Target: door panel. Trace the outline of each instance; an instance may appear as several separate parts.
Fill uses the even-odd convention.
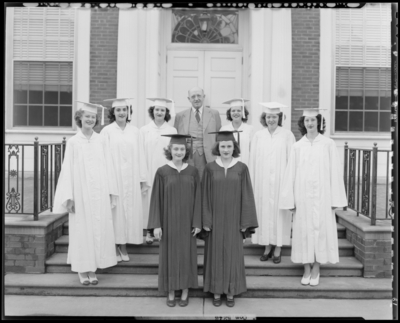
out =
[[[189,90],[194,87],[197,86],[204,88],[204,51],[168,51],[167,76],[167,97],[174,100],[176,113],[180,112],[190,107],[190,103],[187,98]]]
[[[210,107],[219,111],[221,117],[222,125],[227,124],[226,115],[229,105],[223,104],[221,103],[234,98],[240,98],[242,94],[241,87],[241,71],[242,67],[241,63],[242,57],[242,52],[205,52],[205,88],[204,88],[206,95],[205,105],[209,105]]]
[[[233,98],[240,98],[242,94],[242,80],[241,76],[242,66],[242,52],[197,51],[168,51],[167,97],[175,100],[175,108],[177,113],[189,108],[190,104],[187,99],[189,90],[196,86],[203,88],[206,95],[204,105],[219,110],[221,117],[222,125],[227,124],[226,116],[226,112],[229,106],[221,103]]]

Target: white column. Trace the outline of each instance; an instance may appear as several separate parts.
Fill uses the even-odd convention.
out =
[[[132,9],[119,9],[118,30],[118,45],[117,68],[117,97],[133,97],[132,120],[131,123],[137,127],[138,113],[138,97],[137,93],[138,75],[138,10]]]
[[[90,39],[91,17],[91,9],[81,8],[76,9],[75,37],[76,43],[75,41],[74,75],[74,86],[75,100],[86,102],[89,102],[90,98]],[[76,109],[76,102],[74,102],[74,112]]]
[[[322,108],[327,108],[328,110],[324,112],[324,116],[326,119],[326,130],[325,135],[330,137],[333,133],[334,125],[333,125],[335,109],[334,106],[334,84],[335,78],[334,53],[335,49],[334,28],[334,14],[333,10],[325,9],[320,9],[320,61],[319,76],[320,74],[319,83],[319,106]]]
[[[270,68],[269,65],[271,60],[270,57],[269,45],[267,44],[270,37],[270,22],[266,19],[267,11],[270,10],[258,9],[252,9],[250,12],[250,33],[252,38],[250,52],[251,52],[250,63],[251,76],[249,94],[249,98],[251,101],[251,123],[256,131],[262,128],[262,127],[258,120],[262,112],[262,107],[257,103],[262,102],[266,99],[265,94],[266,92],[268,95],[268,90],[265,90],[265,80],[266,74]]]
[[[159,55],[160,47],[159,40],[160,36],[159,29],[161,14],[160,9],[154,8],[146,12],[146,97],[160,97],[159,88],[159,82],[160,82],[158,73],[159,67]]]
[[[271,79],[270,84],[271,92],[270,101],[280,102],[290,107],[287,112],[283,127],[289,130],[291,129],[292,78],[292,37],[291,14],[291,9],[273,9],[272,11],[272,41],[270,44],[272,50],[271,61]]]

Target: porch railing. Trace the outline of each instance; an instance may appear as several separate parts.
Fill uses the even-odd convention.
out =
[[[348,208],[357,212],[357,216],[361,214],[371,219],[371,225],[376,225],[376,220],[393,220],[391,195],[389,195],[389,189],[390,183],[389,179],[390,169],[390,150],[382,149],[378,149],[376,142],[371,149],[365,148],[350,148],[346,141],[344,149],[344,180],[348,203]],[[378,158],[386,154],[386,176],[383,182],[378,184]],[[384,213],[384,216],[377,217],[377,211],[380,214]],[[379,209],[377,210],[378,203],[379,201]]]
[[[52,211],[54,194],[60,173],[66,146],[66,141],[64,136],[62,143],[39,143],[37,136],[33,144],[5,144],[6,152],[6,164],[7,168],[6,175],[6,185],[5,214],[33,214],[34,220],[38,220],[39,213],[43,212],[49,209]],[[33,170],[26,170],[27,154],[33,156]]]

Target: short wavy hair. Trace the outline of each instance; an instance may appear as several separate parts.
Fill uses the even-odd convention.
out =
[[[154,112],[155,106],[151,106],[148,110],[149,115],[152,120],[154,120],[155,119],[154,114]],[[164,119],[167,123],[171,118],[170,112],[168,108],[166,108],[166,113]]]
[[[240,149],[239,145],[236,140],[233,140],[234,148],[233,152],[232,157],[236,158],[240,156]],[[211,150],[212,155],[217,156],[221,156],[219,149],[219,143],[221,142],[215,142],[212,148],[212,152]]]
[[[110,109],[109,108],[108,116],[110,123],[114,122],[116,120],[115,117],[115,107],[114,107]],[[128,114],[126,120],[128,122],[129,122],[132,120],[128,120]],[[130,112],[132,116],[132,108],[130,108]],[[127,109],[129,109],[128,105],[127,107],[126,105]]]
[[[83,116],[84,110],[79,109],[79,110],[76,111],[74,117],[76,125],[80,128],[82,128],[82,124],[81,117]],[[97,113],[96,115],[96,119],[95,124],[93,128],[98,125],[99,121],[99,117]]]
[[[247,110],[245,106],[244,110],[245,114],[244,118],[242,115],[242,120],[245,124],[248,120],[248,115],[250,114],[248,110]],[[229,121],[233,121],[233,120],[231,116],[231,108],[229,108],[226,113],[227,117],[228,122]]]
[[[303,115],[298,121],[298,128],[300,132],[302,135],[303,137],[306,133],[307,135],[307,130],[304,124],[304,120],[305,118]],[[325,132],[326,124],[325,119],[324,117],[323,123],[323,127],[322,131],[320,128],[321,122],[321,114],[319,114],[316,116],[318,124],[317,129],[320,134],[324,134]]]
[[[164,155],[165,155],[167,159],[171,161],[173,159],[171,151],[172,147],[173,144],[170,144],[166,147],[168,148],[164,148]],[[185,145],[186,151],[185,155],[182,161],[186,163],[189,158],[190,152],[190,146],[187,142]]]
[[[260,122],[262,125],[262,126],[267,128],[268,126],[265,119],[266,115],[266,112],[262,112],[261,116],[260,117]],[[281,111],[280,113],[278,113],[279,118],[278,121],[278,126],[282,126],[283,114]]]

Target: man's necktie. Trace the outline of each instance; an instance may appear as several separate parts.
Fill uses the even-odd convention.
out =
[[[199,109],[196,109],[196,115],[195,116],[198,123],[200,122],[200,120]]]

